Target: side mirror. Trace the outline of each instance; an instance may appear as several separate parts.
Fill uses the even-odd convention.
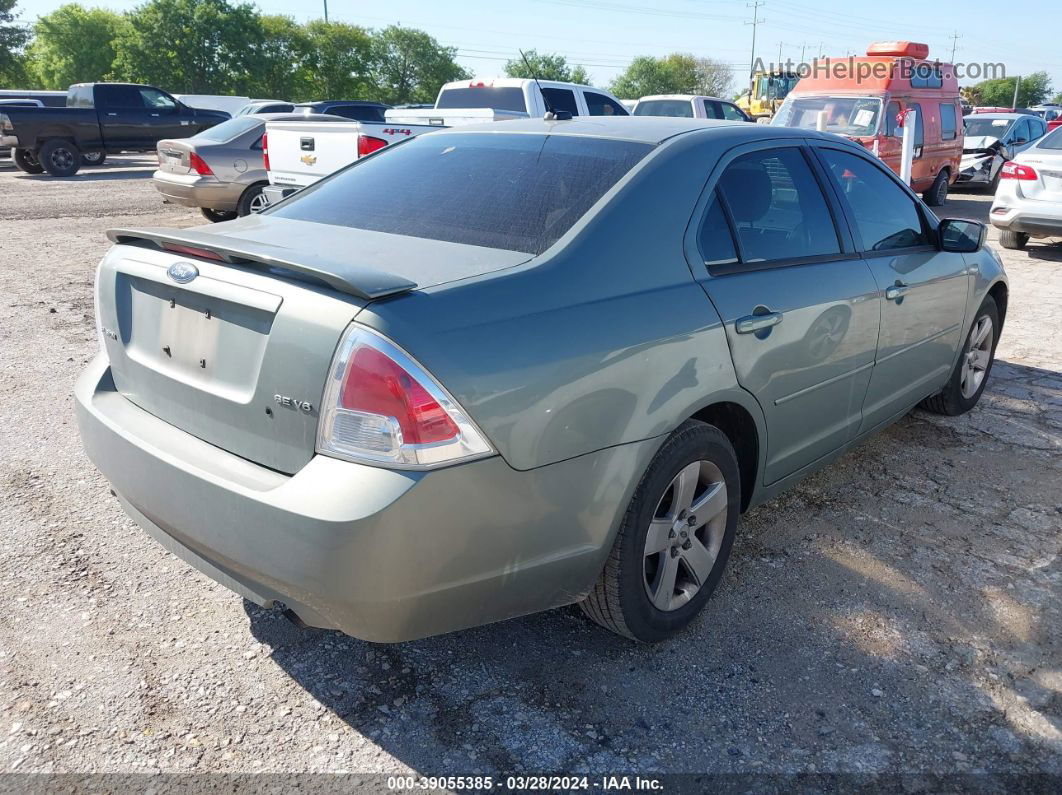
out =
[[[942,251],[956,253],[973,253],[978,251],[983,247],[987,233],[987,226],[979,222],[962,219],[946,219],[941,221],[938,227],[938,246]]]

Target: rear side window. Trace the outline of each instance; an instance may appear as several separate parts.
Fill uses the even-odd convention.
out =
[[[606,96],[596,92],[584,91],[584,98],[588,108],[588,114],[591,116],[625,116],[629,115],[628,111],[612,99]]]
[[[699,246],[706,265],[710,268],[736,264],[738,260],[735,244],[730,226],[716,190],[713,195],[702,225],[699,236]]]
[[[858,156],[832,149],[819,149],[835,184],[847,203],[856,223],[865,251],[881,251],[927,245],[928,238],[924,230],[921,216],[913,200],[889,177],[873,164]]]
[[[785,148],[750,153],[735,159],[725,170],[720,180],[719,188],[730,210],[739,243],[742,263],[754,263],[798,259],[840,253],[840,246],[829,208],[813,172],[799,149]]]
[[[957,122],[956,109],[954,104],[949,103],[940,105],[941,131],[941,139],[945,141],[954,140],[957,136]]]
[[[477,86],[476,87],[452,88],[443,90],[438,97],[436,109],[491,108],[510,111],[527,112],[523,91],[520,87],[509,87]]]
[[[546,101],[553,110],[560,111],[568,111],[574,116],[578,116],[579,112],[573,90],[553,88],[543,88],[542,93]]]
[[[704,107],[706,118],[713,119],[722,119],[722,111],[718,102],[716,102],[709,100],[702,100]]]
[[[490,133],[441,133],[417,137],[362,160],[308,188],[269,213],[280,217],[395,234],[538,254],[547,249],[571,228],[589,208],[652,149],[649,144],[579,136]]]

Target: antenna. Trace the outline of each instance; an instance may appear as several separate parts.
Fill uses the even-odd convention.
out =
[[[535,82],[545,104],[547,111],[543,118],[548,121],[570,120],[572,117],[571,111],[555,110],[541,86],[535,70],[531,66],[526,56],[522,50],[518,50],[524,63]]]

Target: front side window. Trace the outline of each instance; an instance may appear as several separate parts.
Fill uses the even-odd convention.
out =
[[[907,108],[915,112],[914,151],[914,158],[921,157],[924,145],[924,123],[921,105],[917,103],[911,103]]]
[[[583,91],[584,98],[588,107],[588,112],[590,116],[625,116],[629,115],[627,110],[610,98],[597,92]]]
[[[136,86],[119,84],[97,86],[97,91],[102,93],[105,99],[105,105],[113,108],[136,109],[145,109],[144,97],[141,92]]]
[[[176,106],[174,100],[162,92],[155,89],[147,88],[140,88],[139,92],[143,98],[143,105],[149,109],[158,110],[174,110]]]
[[[955,105],[950,103],[940,104],[941,132],[941,139],[945,141],[954,140],[957,136],[957,126]]]
[[[268,213],[280,217],[408,236],[538,254],[546,250],[572,227],[596,201],[654,148],[650,144],[583,136],[498,133],[439,133],[412,138],[376,156],[365,158],[301,191]]]
[[[755,152],[738,157],[724,171],[718,187],[730,210],[739,244],[742,263],[757,263],[808,258],[840,253],[841,249],[828,205],[816,179],[802,152],[796,148],[782,148]]]
[[[743,112],[733,104],[726,102],[719,103],[722,110],[722,118],[729,120],[745,121],[748,119]]]
[[[889,137],[902,138],[902,129],[899,125],[899,118],[901,111],[900,103],[892,100],[888,105],[886,112],[886,133]]]
[[[542,93],[549,107],[556,111],[567,111],[571,113],[573,117],[579,115],[579,112],[575,97],[574,91],[568,89],[548,88],[543,88]]]
[[[819,150],[835,185],[846,201],[861,237],[864,251],[876,252],[927,245],[929,241],[924,229],[921,216],[914,201],[888,176],[872,163],[856,155],[832,149],[823,148]]]

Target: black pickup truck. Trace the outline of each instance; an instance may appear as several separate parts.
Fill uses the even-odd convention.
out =
[[[25,172],[38,174],[45,171],[54,176],[72,176],[83,163],[101,164],[107,153],[126,151],[153,151],[160,139],[190,137],[231,117],[228,113],[188,107],[160,89],[146,85],[119,83],[86,83],[72,85],[67,92],[66,107],[0,108],[0,146],[13,147],[13,158],[17,166]]]

